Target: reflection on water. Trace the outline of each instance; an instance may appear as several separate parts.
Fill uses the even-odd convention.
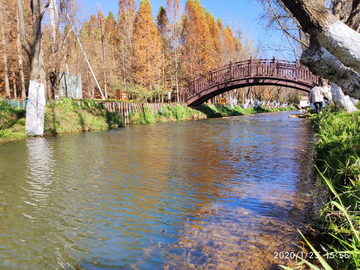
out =
[[[275,259],[274,252],[292,252],[299,251],[295,244],[300,242],[296,228],[304,225],[311,203],[305,193],[310,193],[312,164],[310,148],[307,140],[311,139],[310,126],[305,119],[287,119],[288,113],[276,113],[192,122],[171,123],[146,126],[138,126],[110,131],[61,136],[57,138],[35,139],[0,146],[0,269],[13,269],[228,269],[276,269],[279,264],[293,265],[295,261]]]

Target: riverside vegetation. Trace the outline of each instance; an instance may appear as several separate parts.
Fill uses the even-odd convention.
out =
[[[324,255],[318,257],[321,264],[324,269],[360,269],[360,239],[359,235],[360,223],[360,164],[359,160],[360,150],[360,111],[349,113],[345,111],[335,109],[334,105],[325,108],[322,115],[317,115],[311,118],[311,122],[316,133],[317,139],[314,146],[315,154],[315,164],[320,180],[320,186],[328,191],[329,198],[323,207],[320,216],[315,221],[315,225],[320,227],[320,232],[325,236],[322,245],[322,250],[317,251],[306,241],[314,253],[317,252]],[[300,264],[305,264],[312,269],[320,269],[304,259]],[[291,269],[287,267],[282,267],[285,269]]]
[[[47,136],[65,133],[90,131],[95,130],[103,130],[123,127],[124,123],[119,114],[115,112],[109,112],[100,105],[92,100],[84,100],[79,107],[78,101],[65,98],[58,103],[53,102],[46,105],[45,109],[44,130],[44,135]],[[145,108],[142,113],[130,113],[130,120],[132,124],[149,124],[159,122],[177,121],[203,119],[217,117],[241,115],[276,111],[291,110],[296,109],[292,107],[274,109],[252,108],[244,109],[239,106],[232,108],[229,106],[225,106],[221,109],[220,105],[204,105],[197,109],[193,109],[182,105],[174,106],[168,106],[164,105],[158,113],[154,114],[149,108]],[[25,127],[26,111],[21,109],[13,109],[5,102],[0,100],[0,142],[12,140],[26,139]]]

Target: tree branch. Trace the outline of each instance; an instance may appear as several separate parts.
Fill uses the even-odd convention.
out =
[[[360,98],[360,74],[352,69],[344,66],[336,57],[331,54],[324,48],[319,45],[314,45],[312,44],[310,48],[304,51],[301,57],[301,63],[308,67],[312,72],[335,83],[341,87],[345,93],[354,98]]]
[[[47,4],[45,6],[43,11],[40,15],[40,22],[42,20],[44,16],[46,11],[48,8],[50,4],[50,0],[49,0]]]
[[[324,47],[328,52],[332,54],[346,66],[350,67],[360,73],[360,50],[358,50],[358,44],[360,44],[360,34],[355,31],[334,17],[326,8],[323,0],[281,0],[289,10],[300,23],[305,32],[309,33],[312,37],[316,39],[320,45]]]
[[[360,0],[353,0],[352,7],[350,14],[346,22],[347,25],[353,29],[358,32],[360,27],[360,22],[359,24],[360,17],[359,19],[360,9]]]
[[[268,3],[270,7],[272,12],[276,19],[278,24],[286,35],[298,42],[305,47],[308,48],[309,46],[305,43],[289,33],[285,27],[284,27],[276,13],[272,6],[271,2],[269,0]]]
[[[24,18],[24,14],[23,10],[22,1],[21,0],[17,0],[18,20],[19,20],[20,32],[20,38],[22,45],[28,54],[29,56],[32,52],[32,50],[29,44],[26,39],[25,25]]]

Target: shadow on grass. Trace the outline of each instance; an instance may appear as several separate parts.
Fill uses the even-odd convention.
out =
[[[106,111],[105,119],[109,129],[122,127],[125,126],[123,121],[120,116],[117,112],[112,112]]]
[[[13,109],[9,104],[4,102],[0,102],[0,130],[2,129],[11,128],[17,124],[20,122],[18,121],[24,121],[24,119],[26,115],[26,110],[22,109]]]
[[[215,106],[203,105],[199,107],[198,110],[204,113],[208,118],[213,118],[220,117],[224,116],[216,109],[220,106]]]
[[[198,108],[198,110],[204,113],[208,118],[212,118],[228,116],[235,116],[252,114],[263,113],[279,111],[284,111],[291,110],[295,109],[291,107],[287,108],[282,108],[282,107],[275,109],[266,109],[259,107],[255,109],[256,108],[242,108],[241,106],[237,106],[233,108],[227,105],[228,106],[223,106],[223,108],[222,109],[220,105],[210,105],[204,104]]]

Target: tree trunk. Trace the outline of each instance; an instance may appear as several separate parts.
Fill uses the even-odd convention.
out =
[[[13,70],[12,76],[13,74],[13,81],[14,95],[15,100],[17,97],[17,92],[16,79],[16,75],[14,71]]]
[[[3,10],[1,2],[0,3],[0,16],[1,30],[2,40],[3,50],[3,54],[4,68],[5,84],[6,96],[10,98],[10,92],[9,79],[9,75],[7,59],[6,44],[5,35],[3,15]]]
[[[30,80],[37,81],[41,83],[45,84],[45,81],[42,81],[40,76],[41,70],[41,64],[40,59],[42,34],[41,29],[41,22],[48,5],[47,5],[42,13],[40,10],[40,0],[32,0],[32,30],[30,38],[30,42],[27,41],[26,36],[25,27],[24,14],[22,4],[22,0],[17,0],[17,5],[19,21],[20,29],[20,37],[22,45],[27,53],[29,57],[30,63]]]
[[[106,74],[107,70],[106,69],[106,63],[105,52],[104,35],[103,22],[103,18],[101,18],[101,23],[100,27],[101,33],[101,39],[102,57],[102,68],[103,72],[104,88],[105,99],[108,99],[107,87]]]
[[[44,62],[43,51],[42,47],[40,47],[40,57],[39,61],[40,65],[40,80],[44,85],[45,96],[47,96],[49,100],[50,98],[51,100],[51,94],[49,90],[48,92],[47,83],[47,78],[45,70],[45,66]]]
[[[305,32],[309,33],[318,43],[342,62],[346,66],[353,68],[355,71],[360,72],[360,51],[358,48],[358,44],[360,44],[360,34],[338,20],[326,8],[323,0],[281,0],[284,4],[299,22]]]
[[[17,49],[18,53],[19,71],[20,76],[21,94],[21,98],[24,99],[26,98],[26,93],[25,82],[23,64],[22,53],[20,35],[20,30],[18,12],[17,14]]]
[[[304,51],[301,57],[301,63],[308,67],[312,72],[337,84],[344,92],[346,94],[355,98],[360,98],[360,74],[350,68],[345,67],[336,57],[331,54],[324,48],[317,45],[312,45],[308,50]]]
[[[341,107],[345,108],[348,113],[357,111],[357,109],[351,101],[349,97],[350,96],[345,96],[341,88],[334,83],[331,84],[331,89],[333,100],[336,106],[341,108]]]

